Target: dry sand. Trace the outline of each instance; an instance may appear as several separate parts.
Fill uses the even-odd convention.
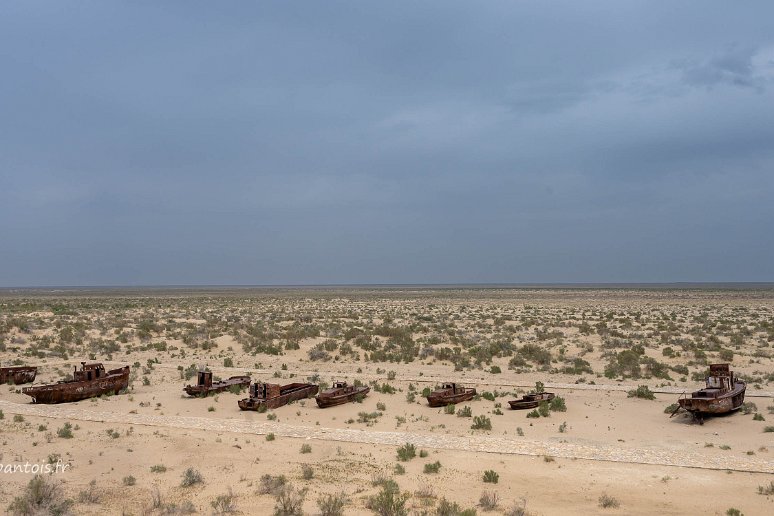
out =
[[[4,323],[2,364],[18,358],[40,367],[36,384],[57,380],[89,353],[100,350],[93,341],[117,342],[118,349],[96,355],[107,364],[141,364],[127,394],[56,406],[34,405],[14,386],[1,387],[0,464],[41,463],[61,457],[70,469],[52,477],[74,501],[73,512],[80,514],[160,513],[190,501],[199,512],[212,513],[211,501],[232,489],[239,513],[269,514],[275,508],[275,497],[259,493],[261,475],[285,475],[294,486],[307,489],[303,512],[319,513],[316,501],[321,494],[343,492],[350,498],[344,514],[370,514],[366,501],[381,489],[372,482],[381,475],[393,478],[410,497],[405,507],[418,514],[434,514],[441,497],[476,510],[482,490],[495,491],[501,500],[493,515],[519,504],[532,514],[724,514],[731,506],[749,515],[774,513],[774,497],[756,493],[774,479],[774,434],[763,429],[774,422],[772,342],[761,329],[774,324],[774,294],[768,291],[419,291],[364,292],[318,291],[212,293],[193,296],[154,294],[154,298],[105,294],[58,298],[22,295],[0,298]],[[670,419],[664,410],[682,392],[698,388],[701,383],[671,372],[672,379],[604,377],[607,335],[579,333],[577,326],[585,316],[592,325],[604,319],[625,338],[645,345],[645,355],[671,365],[687,365],[692,373],[706,368],[688,351],[670,359],[662,349],[715,333],[724,349],[734,349],[733,369],[758,380],[747,391],[764,421],[739,413],[696,424],[683,414]],[[506,336],[518,347],[531,342],[551,351],[555,370],[568,358],[583,357],[594,370],[590,375],[544,370],[533,363],[517,372],[508,368],[510,356],[495,356],[490,364],[455,371],[452,363],[427,357],[408,363],[374,362],[341,353],[335,361],[309,361],[309,350],[327,339],[353,343],[341,331],[352,326],[429,324],[442,319],[457,332],[413,331],[413,340],[438,347],[457,345],[467,351],[478,337],[487,343],[498,341],[503,325],[520,327]],[[373,392],[362,402],[321,410],[311,399],[264,413],[239,411],[236,401],[245,394],[224,393],[201,400],[183,396],[179,366],[207,365],[221,378],[250,371],[255,380],[285,383],[317,375],[327,384],[337,379],[387,382],[398,390],[393,394]],[[472,419],[428,407],[420,392],[450,378],[499,395],[494,401],[482,398],[460,405],[491,419],[492,430],[471,430]],[[298,338],[299,348],[277,356],[244,352],[243,329],[235,321],[249,321],[266,329],[288,327],[297,321],[321,326],[320,336]],[[534,385],[539,380],[566,400],[567,410],[544,418],[526,418],[527,411],[508,410],[507,401]],[[17,473],[0,475],[0,508],[5,509],[33,476]],[[62,344],[69,349],[67,361],[53,351],[66,327],[82,328],[81,342]],[[428,455],[399,463],[395,449],[408,441]],[[649,385],[656,393],[656,400],[628,398],[626,391],[637,385]],[[201,473],[204,483],[181,488],[182,473],[191,466]],[[39,358],[24,355],[47,335],[52,341]],[[152,319],[169,326],[139,335],[141,321]],[[619,508],[601,508],[598,501],[604,493],[617,499]],[[700,336],[689,332],[704,319],[717,323]],[[213,348],[191,347],[191,336],[198,331]],[[59,438],[56,431],[69,421],[74,427],[72,439]],[[357,422],[359,412],[383,413],[371,424]],[[536,338],[535,328],[561,332],[561,337]],[[498,484],[482,482],[485,469],[499,473]],[[79,496],[95,480],[93,504]],[[439,473],[423,473],[425,463],[441,462]],[[751,329],[742,340],[729,340],[743,325]],[[167,351],[148,350],[147,343],[166,342]],[[14,317],[29,321],[27,329],[8,324]],[[232,326],[211,324],[212,318],[230,318]],[[113,328],[122,327],[129,337],[122,343]],[[301,476],[304,464],[313,468],[311,480]],[[151,501],[157,491],[163,506],[153,510]],[[661,319],[676,326],[658,330]],[[396,463],[406,468],[404,474],[394,474]],[[164,465],[165,472],[151,472],[153,465]],[[122,485],[127,476],[135,477],[134,485]],[[706,360],[715,363],[715,351],[709,351]],[[499,365],[502,373],[490,373],[491,365]],[[416,400],[406,400],[412,386]]]

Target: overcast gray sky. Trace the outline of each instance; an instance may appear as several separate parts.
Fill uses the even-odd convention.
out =
[[[102,285],[555,282],[774,281],[774,4],[770,1],[644,1],[390,2],[311,2],[3,2],[0,6],[0,286]]]

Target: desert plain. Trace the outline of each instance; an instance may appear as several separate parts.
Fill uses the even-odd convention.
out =
[[[32,471],[0,472],[0,512],[24,514],[31,510],[79,514],[493,514],[773,514],[774,505],[774,288],[332,288],[0,290],[0,365],[38,365],[36,385],[66,379],[82,361],[131,366],[130,386],[125,393],[60,405],[32,404],[19,385],[0,386],[0,465],[61,465],[65,470],[36,477]],[[248,373],[254,381],[273,383],[308,382],[327,386],[338,380],[368,384],[372,390],[362,401],[320,410],[312,398],[264,412],[241,411],[236,404],[246,391],[190,399],[182,390],[206,367],[219,379]],[[698,423],[685,413],[669,416],[679,396],[702,387],[710,363],[727,363],[747,384],[746,406],[732,414]],[[448,408],[430,408],[423,396],[447,380],[477,388],[477,398]],[[541,386],[563,400],[539,412],[510,410],[508,402]]]

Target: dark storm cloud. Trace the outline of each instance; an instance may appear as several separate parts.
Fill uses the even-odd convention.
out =
[[[429,282],[666,281],[774,280],[772,223],[774,183],[774,40],[768,23],[774,11],[768,2],[746,2],[743,7],[722,2],[488,2],[311,2],[221,6],[206,2],[83,3],[76,7],[54,2],[6,4],[0,10],[0,237],[0,285]]]

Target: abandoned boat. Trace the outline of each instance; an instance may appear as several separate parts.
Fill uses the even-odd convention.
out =
[[[36,376],[37,367],[29,366],[10,366],[8,367],[0,367],[0,384],[14,384],[18,385],[33,382]]]
[[[34,403],[54,404],[77,401],[110,393],[117,394],[128,387],[130,368],[129,366],[106,371],[102,363],[87,364],[81,361],[81,370],[75,367],[72,380],[60,381],[54,384],[34,386],[21,389],[22,393],[32,397]]]
[[[216,393],[224,391],[234,386],[238,386],[240,389],[249,387],[251,380],[250,376],[233,376],[225,380],[213,382],[213,376],[211,371],[198,371],[197,385],[188,385],[184,387],[184,391],[190,396],[197,397],[205,397],[212,393]]]
[[[370,390],[370,387],[362,385],[361,386],[349,385],[345,382],[334,382],[333,387],[322,391],[315,398],[317,403],[320,408],[325,408],[343,404],[361,399],[367,395]]]
[[[524,395],[521,399],[516,400],[512,400],[508,402],[511,408],[515,410],[528,409],[537,408],[542,401],[551,401],[555,396],[555,394],[550,392],[542,392],[540,393],[532,393]]]
[[[673,415],[681,408],[685,409],[701,422],[704,415],[722,414],[734,411],[742,407],[747,383],[735,377],[729,368],[729,364],[711,364],[709,374],[706,378],[706,387],[692,393],[690,397],[681,397],[678,401],[678,406],[672,414]]]
[[[262,410],[262,406],[268,409],[274,409],[287,404],[293,401],[311,397],[318,393],[318,386],[310,383],[293,383],[282,386],[278,384],[271,384],[256,382],[250,386],[249,397],[238,401],[239,409],[246,410]]]
[[[427,398],[430,407],[441,407],[470,400],[476,395],[476,388],[466,388],[456,383],[444,383],[441,388],[430,393]]]

